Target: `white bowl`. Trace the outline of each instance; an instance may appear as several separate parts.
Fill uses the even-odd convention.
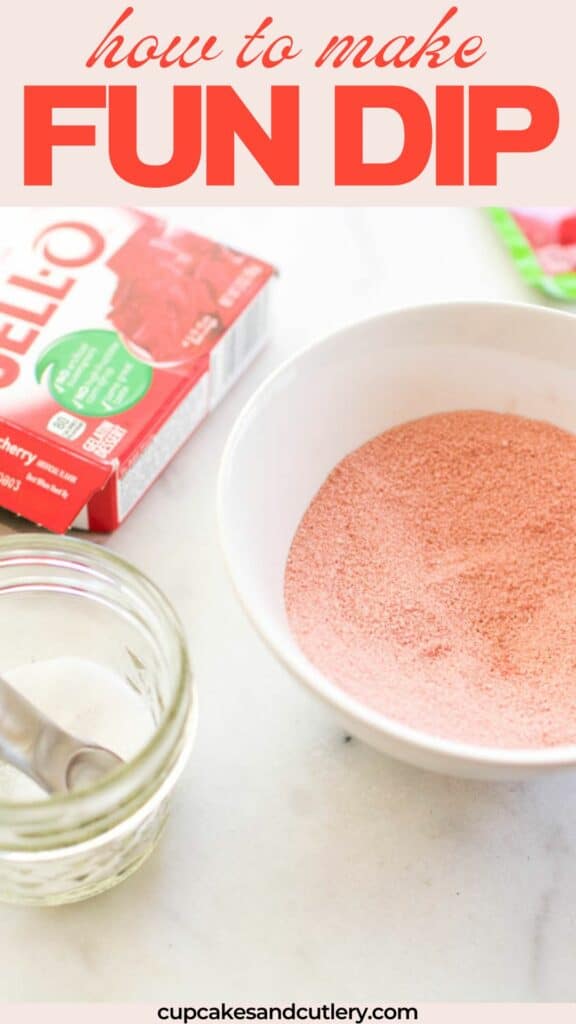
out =
[[[310,347],[281,367],[258,389],[237,420],[223,456],[218,498],[221,538],[232,578],[246,611],[264,639],[293,674],[337,711],[346,728],[382,751],[422,767],[456,775],[490,779],[513,778],[576,764],[576,745],[535,749],[499,749],[456,742],[430,735],[386,717],[357,701],[315,668],[299,648],[290,631],[283,602],[283,575],[290,544],[306,507],[334,465],[356,447],[393,425],[435,412],[477,408],[542,418],[576,433],[576,319],[569,313],[520,304],[461,302],[396,310],[346,329]]]

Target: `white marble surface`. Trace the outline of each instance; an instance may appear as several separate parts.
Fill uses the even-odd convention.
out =
[[[526,784],[485,785],[431,776],[394,762],[345,737],[326,709],[313,701],[272,658],[247,623],[229,584],[220,554],[214,512],[215,482],[222,446],[237,413],[258,382],[287,355],[345,323],[400,304],[455,298],[539,299],[520,284],[481,211],[451,209],[185,210],[180,219],[277,262],[280,268],[273,344],[192,440],[125,525],[105,543],[152,575],[173,599],[188,629],[201,697],[201,723],[196,748],[179,790],[165,841],[140,873],[112,892],[84,905],[42,911],[4,907],[0,910],[0,1000],[143,1000],[197,1003],[225,999],[230,1001],[575,1000],[573,952],[576,939],[576,776],[568,774]],[[14,520],[0,519],[0,533],[14,528]]]

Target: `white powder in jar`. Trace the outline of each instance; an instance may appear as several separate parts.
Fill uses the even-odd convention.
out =
[[[103,745],[125,760],[133,759],[149,740],[154,730],[154,724],[150,710],[145,701],[128,682],[113,670],[94,661],[73,656],[49,659],[21,666],[3,673],[4,678],[24,696],[62,728],[87,742]],[[14,802],[36,800],[48,796],[37,784],[15,769],[0,760],[0,801]]]

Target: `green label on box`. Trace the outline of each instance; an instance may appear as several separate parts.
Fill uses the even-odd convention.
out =
[[[126,411],[142,399],[150,387],[153,371],[149,365],[140,361],[129,352],[116,332],[102,329],[90,329],[75,332],[59,338],[41,355],[36,367],[36,378],[46,382],[52,396],[60,405],[70,411],[88,417],[106,418]]]

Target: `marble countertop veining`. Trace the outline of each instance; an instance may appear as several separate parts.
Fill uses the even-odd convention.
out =
[[[345,323],[403,304],[454,298],[483,298],[539,301],[518,279],[482,211],[468,209],[211,209],[171,211],[181,221],[279,264],[274,341],[228,398],[196,434],[123,527],[110,538],[95,538],[151,574],[175,602],[188,631],[200,694],[200,727],[196,746],[175,800],[165,839],[145,867],[119,888],[86,904],[43,910],[3,906],[0,912],[0,1000],[98,1000],[261,1003],[290,1001],[575,1000],[573,954],[576,938],[576,774],[565,774],[521,784],[490,785],[433,776],[394,762],[345,735],[328,710],[305,693],[267,651],[246,620],[228,580],[219,549],[215,517],[215,484],[220,454],[234,418],[259,381],[285,357]],[[0,534],[17,528],[16,520],[1,516]]]

